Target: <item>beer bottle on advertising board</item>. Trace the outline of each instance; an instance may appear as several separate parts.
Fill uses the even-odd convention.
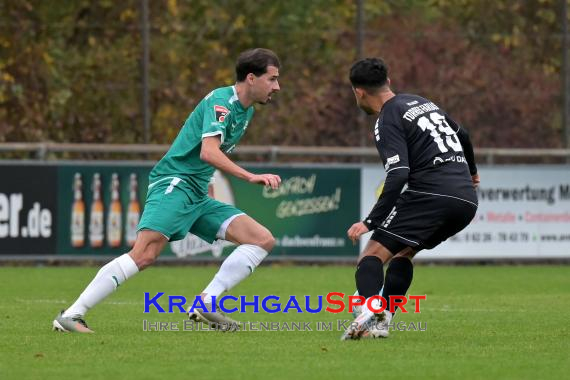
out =
[[[92,186],[93,196],[90,213],[89,235],[90,245],[95,248],[102,247],[104,234],[104,227],[103,223],[104,219],[104,207],[101,195],[101,178],[99,173],[94,173]]]
[[[85,204],[83,200],[82,187],[82,179],[80,173],[75,173],[74,177],[73,186],[74,200],[72,205],[71,226],[71,245],[76,248],[83,247],[85,242]]]
[[[110,247],[118,247],[121,245],[122,225],[122,209],[120,201],[120,187],[119,178],[117,173],[113,173],[112,176],[110,190],[111,188],[111,202],[108,215],[107,226],[107,242]]]
[[[139,222],[140,214],[140,206],[137,195],[138,184],[137,181],[137,177],[135,173],[131,173],[129,186],[130,190],[130,196],[128,208],[126,228],[125,238],[128,246],[132,247],[134,244],[136,239],[137,227]]]

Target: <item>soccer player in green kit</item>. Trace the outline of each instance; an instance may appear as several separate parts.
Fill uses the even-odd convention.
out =
[[[108,296],[129,278],[154,263],[168,241],[182,240],[189,231],[209,242],[219,239],[227,240],[239,245],[222,264],[218,272],[200,295],[207,306],[212,303],[212,297],[217,297],[249,276],[273,248],[275,240],[270,231],[240,210],[231,205],[225,204],[208,197],[208,184],[216,168],[226,173],[251,183],[278,188],[281,182],[280,176],[272,174],[253,174],[234,163],[226,156],[240,140],[253,116],[255,103],[266,104],[280,88],[278,82],[280,62],[276,54],[268,49],[257,48],[240,53],[236,65],[236,85],[215,89],[204,98],[190,115],[166,155],[155,165],[149,176],[149,186],[143,215],[139,224],[137,238],[132,250],[103,266],[75,303],[58,315],[53,322],[53,330],[88,333],[92,331],[83,320],[86,312]],[[222,313],[195,311],[189,314],[190,318],[219,325],[234,322]]]

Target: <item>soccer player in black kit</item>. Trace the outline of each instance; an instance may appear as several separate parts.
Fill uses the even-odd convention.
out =
[[[396,94],[391,90],[387,67],[380,58],[368,58],[355,62],[350,71],[350,79],[358,106],[368,114],[379,115],[374,130],[374,139],[386,171],[386,178],[383,189],[376,204],[364,221],[353,224],[347,232],[350,239],[355,243],[362,234],[373,231],[371,238],[359,258],[355,276],[358,293],[366,299],[376,295],[384,287],[382,295],[388,302],[386,310],[378,314],[369,309],[379,309],[381,304],[374,299],[370,308],[363,306],[361,313],[342,336],[342,340],[366,337],[387,337],[391,318],[389,296],[404,296],[410,286],[413,275],[412,257],[420,250],[433,248],[466,227],[475,215],[478,204],[475,188],[479,182],[472,145],[467,133],[440,108],[429,100],[413,94]],[[384,279],[383,265],[389,262]],[[402,191],[407,183],[407,190]]]

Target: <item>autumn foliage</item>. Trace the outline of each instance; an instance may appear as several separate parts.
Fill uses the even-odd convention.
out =
[[[270,2],[194,0],[190,1],[150,1],[151,47],[151,83],[152,143],[170,143],[197,102],[213,88],[233,84],[233,60],[243,49],[260,46],[274,49],[282,59],[281,91],[271,105],[260,107],[244,141],[248,144],[325,145],[353,146],[372,145],[369,134],[374,119],[359,115],[348,80],[348,70],[356,58],[356,2],[347,0],[284,1]],[[469,130],[477,146],[492,147],[560,147],[561,110],[560,41],[553,37],[557,29],[556,2],[496,1],[496,12],[489,12],[489,7],[472,5],[485,2],[407,0],[399,2],[365,2],[365,21],[364,56],[382,56],[390,66],[393,88],[398,92],[416,93],[434,100]],[[0,141],[32,141],[142,143],[140,0],[118,2],[107,0],[53,2],[22,0],[0,4]]]

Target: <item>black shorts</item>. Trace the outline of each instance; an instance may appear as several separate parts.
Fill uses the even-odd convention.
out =
[[[433,248],[465,228],[474,218],[477,208],[476,200],[469,200],[453,196],[405,190],[400,196],[393,210],[377,229],[372,234],[371,239],[378,242],[388,249],[391,253],[395,254],[407,247],[411,247],[418,251],[422,249],[429,249]]]

